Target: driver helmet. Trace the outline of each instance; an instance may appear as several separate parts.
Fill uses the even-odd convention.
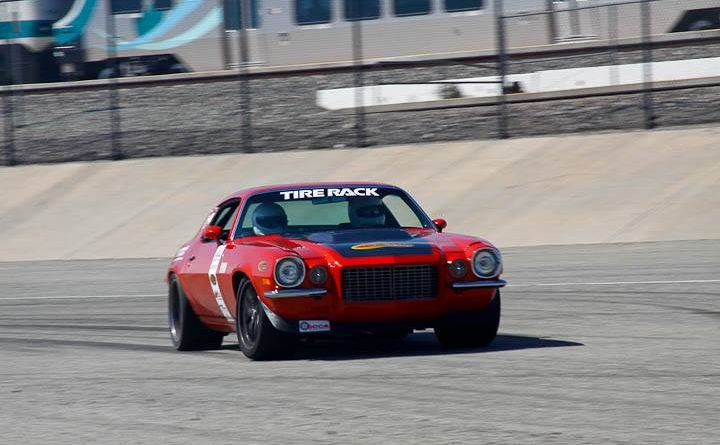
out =
[[[383,201],[378,197],[359,197],[350,199],[348,209],[350,222],[354,226],[366,227],[367,226],[384,226],[386,219]]]
[[[281,206],[275,203],[262,203],[254,211],[252,216],[253,232],[258,236],[284,233],[288,223],[287,215]]]

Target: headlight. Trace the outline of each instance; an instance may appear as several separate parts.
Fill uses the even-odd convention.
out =
[[[296,257],[286,257],[279,260],[276,264],[274,274],[275,280],[281,287],[295,287],[299,285],[303,282],[305,274],[305,267],[303,261]]]
[[[474,253],[472,264],[474,274],[481,278],[491,278],[495,276],[500,272],[501,266],[501,260],[500,253],[494,249],[480,249]]]
[[[466,274],[468,269],[467,262],[462,259],[456,259],[449,264],[449,270],[452,277],[458,279],[464,277]]]
[[[311,268],[309,276],[312,283],[316,285],[320,285],[326,282],[328,278],[328,273],[327,269],[323,266],[319,265]]]

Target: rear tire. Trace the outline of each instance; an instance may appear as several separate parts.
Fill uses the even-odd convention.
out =
[[[236,327],[239,347],[245,356],[253,360],[271,360],[287,358],[294,354],[298,341],[298,336],[283,332],[275,328],[266,315],[256,291],[249,280],[245,279],[240,284],[237,296]]]
[[[209,328],[202,323],[193,310],[176,276],[174,274],[170,279],[168,299],[168,319],[171,339],[175,348],[180,351],[203,350],[215,350],[221,347],[224,335],[223,333],[215,331]]]
[[[485,320],[479,324],[456,326],[439,326],[434,328],[435,334],[437,338],[444,347],[451,348],[462,348],[481,347],[489,345],[496,337],[499,325],[501,310],[501,303],[500,292],[498,289],[495,297],[483,313]]]

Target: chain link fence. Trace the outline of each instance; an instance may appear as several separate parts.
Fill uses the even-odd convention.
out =
[[[152,65],[145,56],[124,56],[131,45],[124,13],[131,12],[135,29],[161,26],[163,14],[172,12],[173,2],[155,3],[156,21],[146,26],[150,13],[138,18],[131,0],[108,0],[98,3],[102,15],[101,40],[85,48],[84,74],[94,73],[100,80],[49,84],[22,84],[26,55],[12,39],[14,29],[5,30],[5,45],[0,45],[0,78],[2,82],[2,161],[4,165],[139,157],[353,147],[484,138],[504,138],[553,133],[641,128],[720,121],[717,101],[720,84],[720,10],[712,1],[644,0],[625,1],[379,0],[299,0],[292,2],[245,0],[179,0],[174,6],[208,7],[206,16],[220,21],[197,42],[200,52],[163,64],[164,70],[186,71],[177,60],[190,61],[215,72],[144,76]],[[57,68],[68,80],[81,78],[80,71],[62,65]],[[179,35],[185,39],[196,28],[192,27]],[[280,21],[287,14],[293,27]],[[104,14],[107,9],[124,14]]]

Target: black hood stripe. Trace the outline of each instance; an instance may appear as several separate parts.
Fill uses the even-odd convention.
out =
[[[432,245],[421,238],[413,237],[402,229],[386,229],[365,229],[331,232],[325,232],[309,235],[308,240],[313,241],[331,248],[335,250],[341,255],[348,258],[359,257],[414,255],[429,255],[433,253]]]

